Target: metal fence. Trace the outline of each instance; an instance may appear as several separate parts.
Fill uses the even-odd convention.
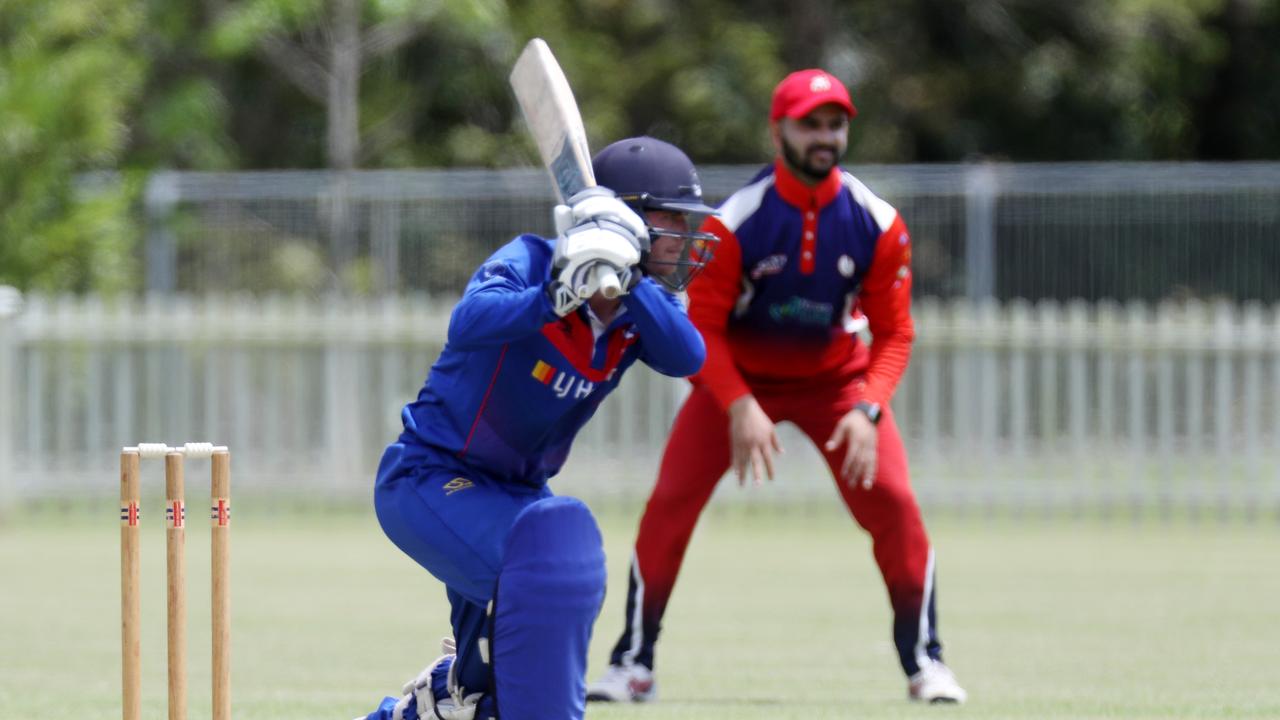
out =
[[[924,504],[952,508],[1074,509],[1099,508],[1165,513],[1191,512],[1274,513],[1280,508],[1280,306],[1183,301],[1152,304],[975,303],[924,299],[915,305],[919,336],[911,367],[893,404],[912,459],[914,483]],[[416,394],[444,335],[450,305],[416,295],[357,301],[160,296],[145,302],[30,297],[22,313],[0,324],[0,506],[42,499],[110,496],[119,446],[144,441],[210,440],[233,447],[237,493],[351,499],[367,497],[380,451],[399,431],[398,409]],[[600,501],[641,499],[651,485],[667,430],[688,385],[637,367],[583,432],[555,489]],[[808,443],[784,425],[783,441],[789,448],[778,483],[740,494],[727,482],[720,493],[747,502],[787,499],[832,501],[831,481]]]
[[[1185,164],[1101,163],[1096,164],[863,166],[850,168],[876,192],[899,208],[913,234],[916,295],[939,298],[1118,301],[1192,298],[1280,302],[1280,163]],[[158,173],[149,180],[146,197],[145,287],[157,292],[328,292],[372,296],[419,292],[456,296],[471,271],[486,255],[520,231],[550,232],[551,187],[542,170],[375,171],[361,172]],[[708,199],[719,200],[747,181],[758,167],[714,166],[700,170]]]
[[[911,229],[920,340],[894,405],[909,445],[915,485],[926,503],[957,508],[1003,507],[1272,512],[1280,508],[1280,244],[1280,163],[1144,164],[862,166],[851,170],[899,209]],[[234,446],[238,486],[264,494],[352,498],[367,493],[379,451],[398,431],[398,408],[416,393],[442,340],[449,307],[472,270],[489,253],[519,231],[550,232],[551,192],[541,169],[365,172],[157,173],[148,180],[140,264],[150,301],[30,297],[22,314],[8,319],[0,296],[0,509],[26,500],[109,494],[117,447],[137,441],[213,440]],[[665,433],[687,385],[637,368],[584,432],[556,488],[597,498],[640,498],[652,481]],[[832,498],[826,473],[808,443],[784,428],[788,453],[782,482],[735,499]],[[704,167],[701,171],[708,199],[720,199],[749,179],[757,167]]]

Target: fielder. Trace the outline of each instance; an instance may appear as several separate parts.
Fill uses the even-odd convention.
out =
[[[525,233],[498,250],[475,272],[450,319],[447,342],[418,397],[402,410],[404,433],[385,451],[377,475],[374,504],[381,527],[395,544],[446,586],[453,630],[442,655],[405,686],[400,697],[386,697],[367,720],[582,718],[585,705],[585,674],[590,631],[604,599],[605,569],[600,533],[588,508],[577,499],[553,496],[546,483],[565,463],[573,438],[637,359],[669,376],[686,377],[701,368],[706,349],[677,295],[703,267],[715,237],[691,231],[690,217],[715,213],[703,203],[695,169],[683,152],[668,143],[645,137],[617,141],[592,160],[599,188],[585,190],[556,208],[556,241]],[[584,301],[576,291],[602,262],[616,273],[626,294],[610,300],[597,290]]]
[[[694,526],[719,479],[732,466],[741,484],[749,470],[756,483],[773,475],[774,453],[782,450],[773,426],[780,421],[792,421],[820,448],[852,517],[869,533],[894,614],[892,633],[912,700],[962,703],[967,696],[943,661],[937,629],[934,555],[909,480],[906,454],[888,403],[908,363],[914,331],[910,314],[911,248],[906,226],[896,210],[838,167],[855,109],[841,81],[819,69],[790,74],[775,88],[770,119],[776,160],[720,206],[720,213],[703,226],[721,240],[703,278],[690,291],[690,317],[707,342],[707,361],[677,417],[662,460],[657,482],[640,523],[631,571],[624,631],[613,650],[609,672],[589,689],[589,700],[644,701],[655,697],[654,653],[661,622]],[[859,321],[867,322],[874,340],[869,348],[858,339]]]

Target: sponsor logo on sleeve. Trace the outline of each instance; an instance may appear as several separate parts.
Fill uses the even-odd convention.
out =
[[[785,254],[775,254],[766,257],[757,263],[748,274],[752,280],[758,280],[763,277],[781,273],[787,264],[788,256]]]

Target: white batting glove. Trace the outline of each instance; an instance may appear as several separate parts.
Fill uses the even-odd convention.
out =
[[[580,297],[570,286],[563,283],[558,279],[554,277],[546,282],[545,289],[557,316],[562,318],[572,313],[585,302],[585,298]]]
[[[637,249],[642,251],[648,249],[650,240],[644,220],[610,189],[597,186],[580,191],[567,200],[567,204],[556,205],[554,215],[557,234],[562,236],[580,226],[594,222],[599,223],[611,223],[619,226],[619,231],[636,245]]]
[[[557,206],[554,214],[559,235],[552,261],[553,275],[547,289],[556,313],[562,317],[572,312],[594,293],[603,289],[612,296],[625,293],[631,286],[632,275],[640,261],[642,250],[648,247],[649,237],[643,220],[611,191],[605,188],[589,188],[570,198],[570,205]]]

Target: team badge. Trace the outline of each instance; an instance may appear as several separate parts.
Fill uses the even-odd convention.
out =
[[[832,86],[829,78],[824,75],[815,75],[810,81],[809,88],[812,93],[821,93],[829,91]]]
[[[850,278],[854,275],[856,268],[856,263],[848,254],[842,254],[837,261],[837,268],[839,273],[846,278]]]

